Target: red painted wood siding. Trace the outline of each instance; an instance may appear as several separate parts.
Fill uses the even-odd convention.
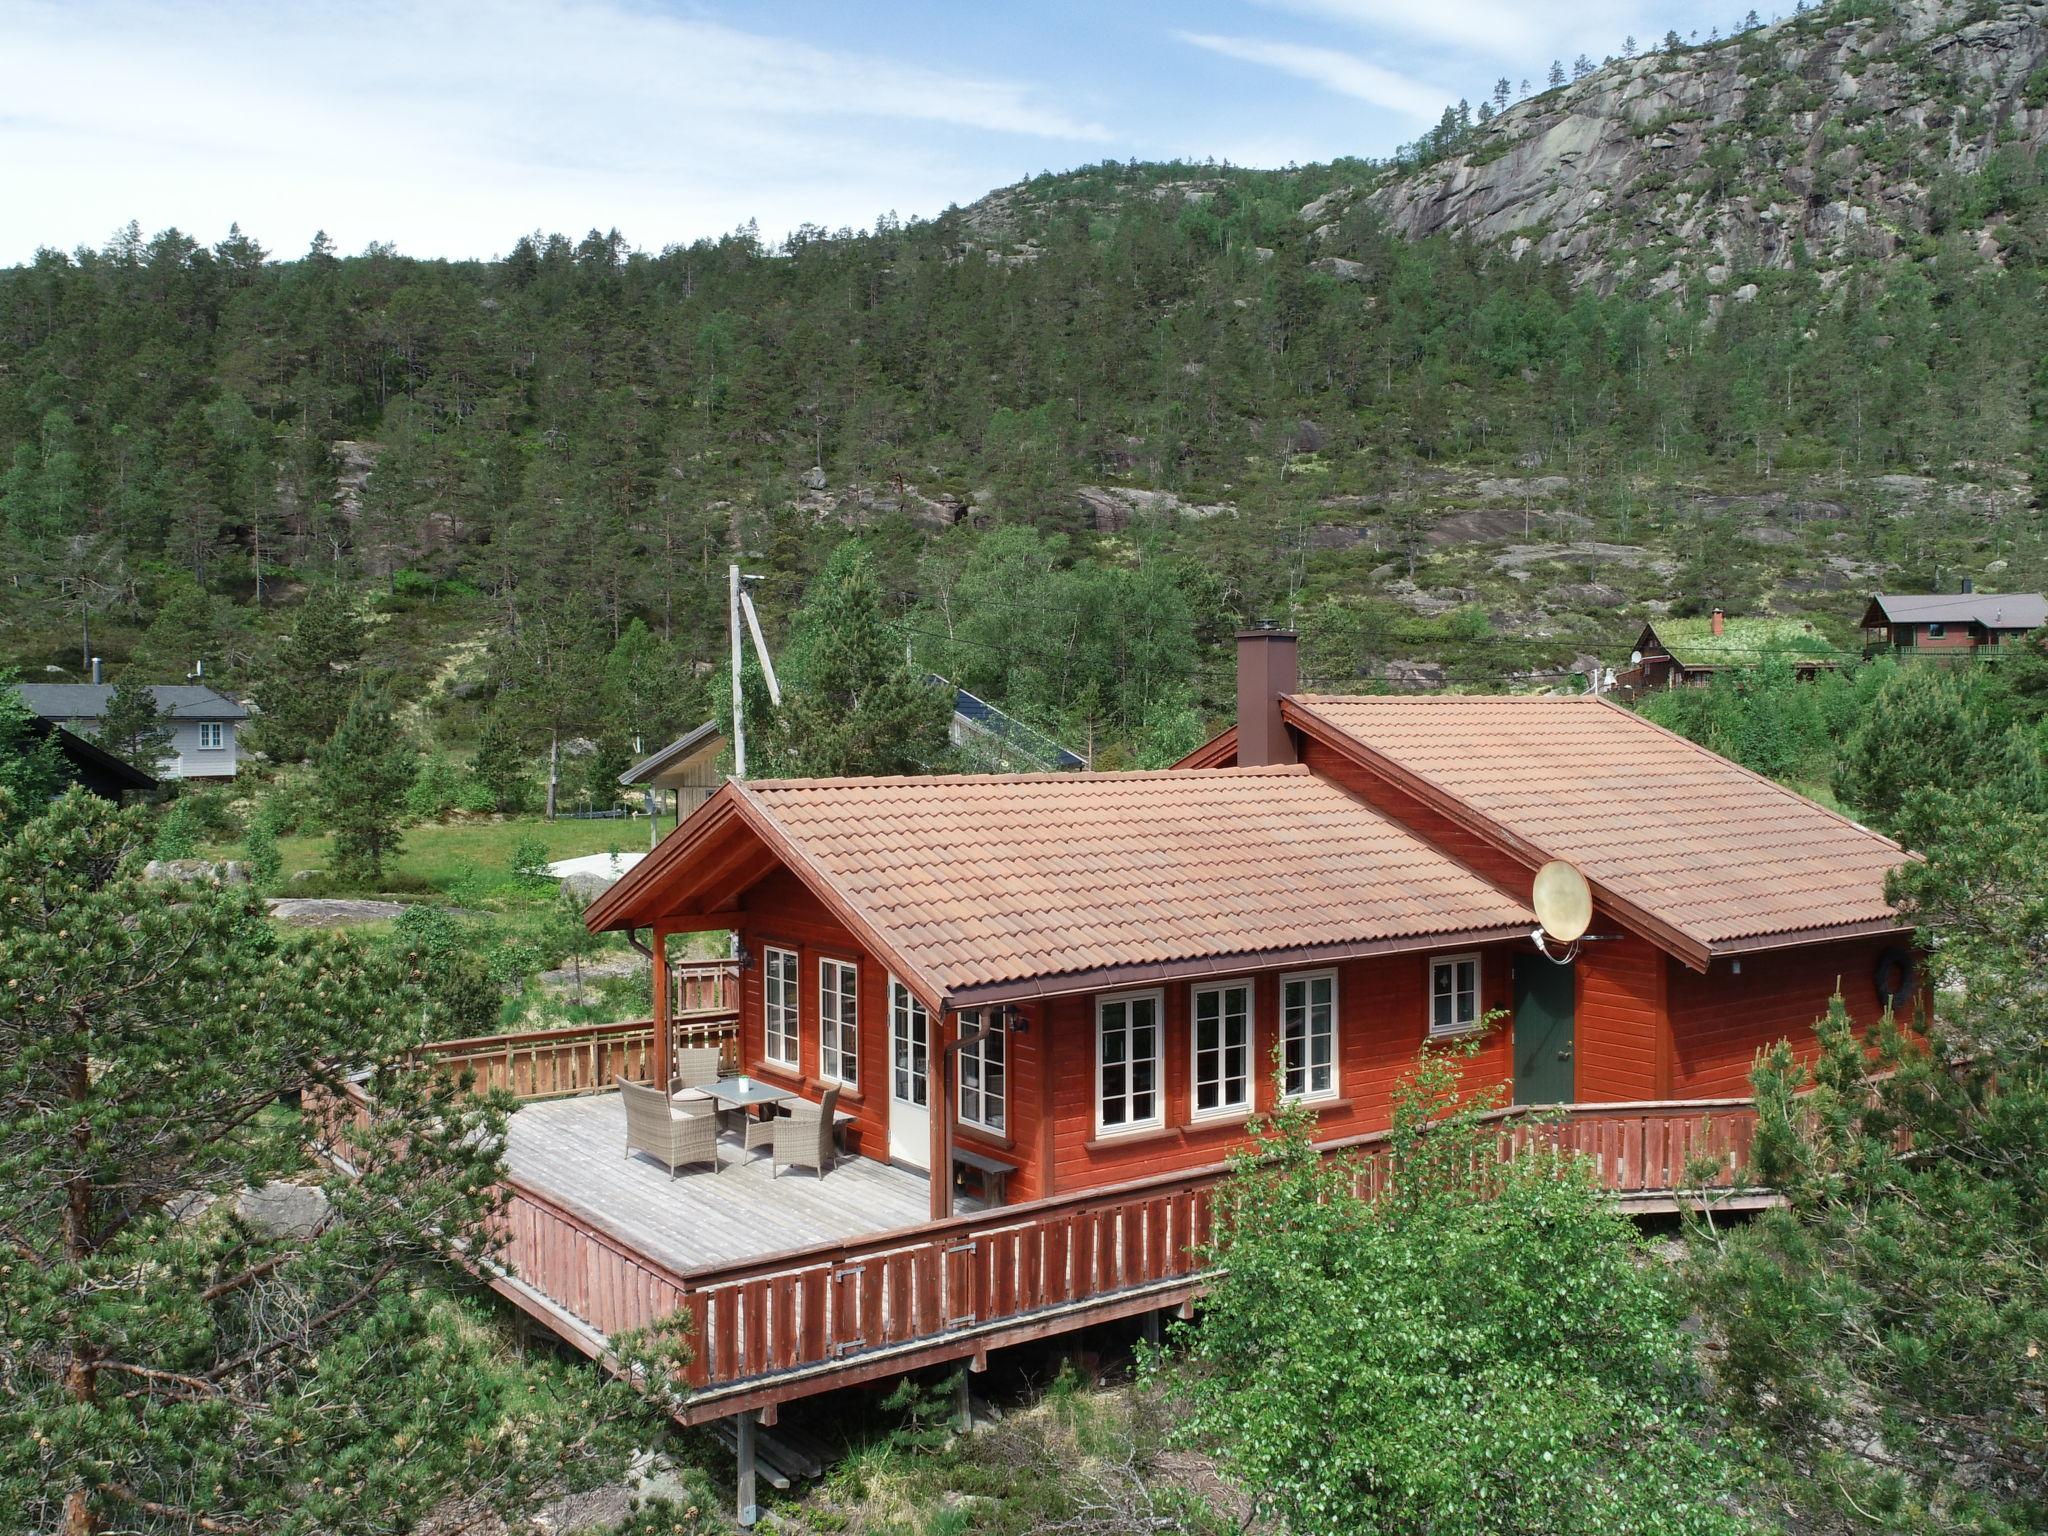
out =
[[[1310,770],[1355,795],[1486,879],[1522,898],[1527,898],[1534,871],[1396,785],[1329,747],[1310,739],[1305,746],[1303,760]]]
[[[742,973],[740,1035],[742,1058],[762,1079],[787,1084],[815,1100],[829,1087],[819,1076],[819,961],[825,958],[851,960],[859,966],[858,1092],[842,1088],[839,1108],[856,1115],[847,1146],[859,1155],[886,1161],[891,1094],[890,1027],[887,965],[871,954],[788,870],[777,870],[753,885],[743,897],[742,939],[754,962]],[[956,1143],[1018,1164],[1019,1172],[1009,1180],[1009,1196],[1014,1202],[1044,1195],[1040,1152],[1042,1070],[1046,1034],[1038,1025],[1038,1010],[1027,1009],[1028,1030],[1008,1040],[1008,1135],[1001,1137],[955,1122]],[[799,1072],[793,1073],[765,1061],[764,948],[794,949],[799,955]],[[948,1087],[948,1104],[957,1108],[957,1077]]]
[[[1666,956],[1646,939],[1624,931],[1605,913],[1597,913],[1592,930],[1593,934],[1622,933],[1622,938],[1583,944],[1576,962],[1575,1097],[1580,1102],[1630,1102],[1667,1096],[1670,1070],[1670,1038],[1665,996]]]
[[[1213,1163],[1244,1141],[1244,1120],[1196,1121],[1191,1118],[1192,1084],[1191,996],[1194,983],[1181,981],[1162,986],[1164,1127],[1100,1138],[1096,1135],[1096,994],[1053,1000],[1044,1009],[1055,1059],[1051,1080],[1053,1182],[1049,1192],[1062,1194]],[[1430,956],[1407,953],[1338,963],[1337,1098],[1319,1105],[1319,1139],[1384,1129],[1390,1122],[1393,1087],[1414,1065],[1427,1035],[1426,999]],[[1282,971],[1253,976],[1254,1106],[1263,1112],[1274,1106],[1273,1064],[1279,1026]],[[1511,1072],[1510,1035],[1505,1022],[1486,1037],[1468,1075],[1474,1086],[1505,1081]],[[1482,950],[1481,1007],[1505,1010],[1512,996],[1508,946]]]
[[[1803,1060],[1815,1052],[1814,1022],[1825,1013],[1838,983],[1850,1016],[1860,1028],[1875,1023],[1881,1012],[1873,981],[1877,957],[1893,940],[1874,939],[1810,946],[1743,956],[1739,975],[1730,960],[1716,960],[1703,975],[1668,961],[1668,981],[1672,1022],[1672,1076],[1667,1097],[1746,1096],[1755,1055],[1780,1040],[1789,1039]]]

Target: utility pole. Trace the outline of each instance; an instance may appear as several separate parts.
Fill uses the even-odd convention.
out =
[[[747,773],[743,711],[742,620],[761,666],[771,703],[779,707],[781,700],[779,684],[753,603],[745,584],[762,578],[744,575],[737,564],[729,565],[729,633],[730,637],[734,760],[734,779],[745,780]]]
[[[729,566],[729,628],[731,659],[732,714],[734,743],[734,777],[743,781],[746,776],[745,736],[744,732],[740,603],[742,587],[742,576],[738,563]]]

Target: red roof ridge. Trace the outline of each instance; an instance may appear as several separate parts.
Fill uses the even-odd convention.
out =
[[[936,787],[952,785],[1012,785],[1045,783],[1079,785],[1131,782],[1209,782],[1221,778],[1312,777],[1306,767],[1297,763],[1257,766],[1235,766],[1223,769],[1168,768],[1145,770],[1091,770],[1014,773],[993,772],[919,775],[913,774],[834,777],[808,777],[748,780],[743,787],[750,791],[804,790],[887,787]]]

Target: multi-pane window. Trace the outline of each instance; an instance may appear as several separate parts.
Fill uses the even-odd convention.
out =
[[[763,986],[764,1012],[764,1057],[771,1063],[794,1069],[800,1065],[799,1008],[799,962],[796,952],[771,947],[764,949]]]
[[[198,727],[198,746],[202,749],[221,749],[224,743],[224,727],[218,722],[201,722]]]
[[[1434,1036],[1454,1035],[1476,1028],[1480,1018],[1480,960],[1476,953],[1434,958],[1431,963],[1430,1008],[1430,1033]]]
[[[1163,1104],[1160,1081],[1161,1027],[1161,993],[1148,992],[1098,998],[1098,1129],[1106,1133],[1162,1124]]]
[[[1250,1105],[1250,1068],[1252,987],[1248,981],[1196,987],[1192,995],[1193,1117],[1242,1111]]]
[[[819,1005],[819,1074],[821,1078],[851,1086],[857,1082],[857,968],[853,963],[827,959],[820,962]]]
[[[1282,1092],[1286,1098],[1313,1099],[1331,1096],[1335,1091],[1336,980],[1334,972],[1319,972],[1288,976],[1282,980]]]
[[[958,1053],[958,1121],[996,1133],[1004,1133],[1006,1122],[1007,1077],[1005,1015],[1001,1008],[988,1015],[989,1029],[980,1039],[960,1046]],[[959,1033],[963,1039],[980,1029],[984,1016],[982,1010],[963,1010],[959,1016]]]
[[[893,1090],[896,1100],[915,1105],[926,1105],[928,1101],[928,1061],[930,1034],[930,1016],[925,1004],[900,982],[891,978],[891,1018]]]

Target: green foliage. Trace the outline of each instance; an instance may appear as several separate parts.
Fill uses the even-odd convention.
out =
[[[189,859],[197,855],[203,832],[194,813],[191,800],[180,798],[165,811],[157,825],[151,848],[154,858],[166,860]]]
[[[464,1282],[452,1245],[487,1243],[482,1223],[495,1207],[505,1103],[468,1096],[447,1078],[407,1063],[410,1048],[448,1027],[429,996],[377,955],[342,938],[282,936],[246,891],[144,883],[138,876],[150,821],[75,792],[0,843],[0,973],[38,983],[0,990],[0,1221],[11,1252],[0,1277],[9,1344],[0,1411],[0,1531],[318,1531],[410,1529],[453,1493],[516,1509],[557,1478],[579,1485],[619,1467],[627,1436],[650,1432],[637,1400],[582,1369],[506,1370],[480,1314],[449,1298]],[[381,1114],[351,1134],[357,1179],[324,1174],[307,1154],[329,1126],[281,1107],[279,1095],[301,1087],[339,1095],[341,1064],[362,1065]],[[245,1219],[237,1205],[245,1185],[282,1179],[320,1186],[331,1218],[285,1229]]]
[[[53,734],[42,732],[34,714],[16,690],[11,676],[0,670],[0,830],[13,820],[34,815],[68,782],[67,767]]]
[[[260,748],[276,761],[295,762],[319,755],[341,726],[359,689],[366,631],[348,591],[337,583],[315,586],[300,603],[256,693],[263,710],[254,725]]]
[[[415,776],[418,761],[414,745],[380,694],[366,689],[355,696],[338,728],[320,749],[314,777],[323,820],[334,839],[334,874],[345,882],[372,885],[382,877],[384,861],[399,849],[404,797]]]
[[[513,846],[509,860],[509,870],[514,877],[524,881],[535,882],[551,879],[547,867],[551,860],[548,845],[538,837],[522,836]]]
[[[1190,688],[1183,687],[1174,691],[1161,693],[1145,716],[1137,746],[1137,766],[1146,769],[1167,768],[1205,743],[1210,735]]]
[[[1734,1533],[1761,1527],[1740,1513],[1740,1484],[1696,1409],[1680,1299],[1582,1161],[1532,1150],[1500,1165],[1497,1130],[1484,1119],[1498,1093],[1461,1098],[1457,1055],[1431,1050],[1397,1094],[1390,1196],[1373,1203],[1354,1195],[1352,1166],[1312,1146],[1313,1115],[1284,1109],[1218,1189],[1214,1260],[1225,1267],[1198,1324],[1177,1333],[1178,1390],[1190,1411],[1188,1431],[1285,1531],[1346,1536],[1402,1529],[1439,1532]]]
[[[422,903],[407,906],[395,921],[385,946],[412,985],[420,989],[443,1014],[457,1038],[489,1033],[496,1027],[503,992],[482,952],[485,947],[470,926],[444,905]]]
[[[1887,830],[1897,826],[1906,797],[1912,790],[1937,778],[1962,785],[1981,774],[1988,744],[2002,722],[1994,700],[1973,674],[1939,665],[1905,665],[1878,687],[1843,743],[1834,778],[1835,792],[1873,824]]]
[[[490,803],[485,807],[508,815],[527,810],[532,804],[531,764],[506,713],[494,709],[485,718],[472,763],[472,774],[487,796]]]
[[[267,821],[258,818],[252,820],[243,837],[243,856],[249,867],[252,882],[260,893],[275,890],[284,876],[283,858],[275,830]]]
[[[165,762],[172,758],[173,726],[159,710],[150,688],[132,668],[116,681],[98,730],[97,743],[140,770],[153,776],[159,774]]]
[[[871,559],[857,541],[841,543],[809,591],[792,627],[786,654],[784,704],[768,716],[760,740],[761,768],[749,762],[750,775],[827,776],[924,772],[940,761],[948,749],[947,728],[951,702],[945,690],[928,685],[907,663],[901,640],[887,616]]]
[[[420,758],[415,776],[403,795],[406,814],[416,820],[440,820],[460,805],[463,795],[463,777],[456,764],[444,753],[430,752]]]

